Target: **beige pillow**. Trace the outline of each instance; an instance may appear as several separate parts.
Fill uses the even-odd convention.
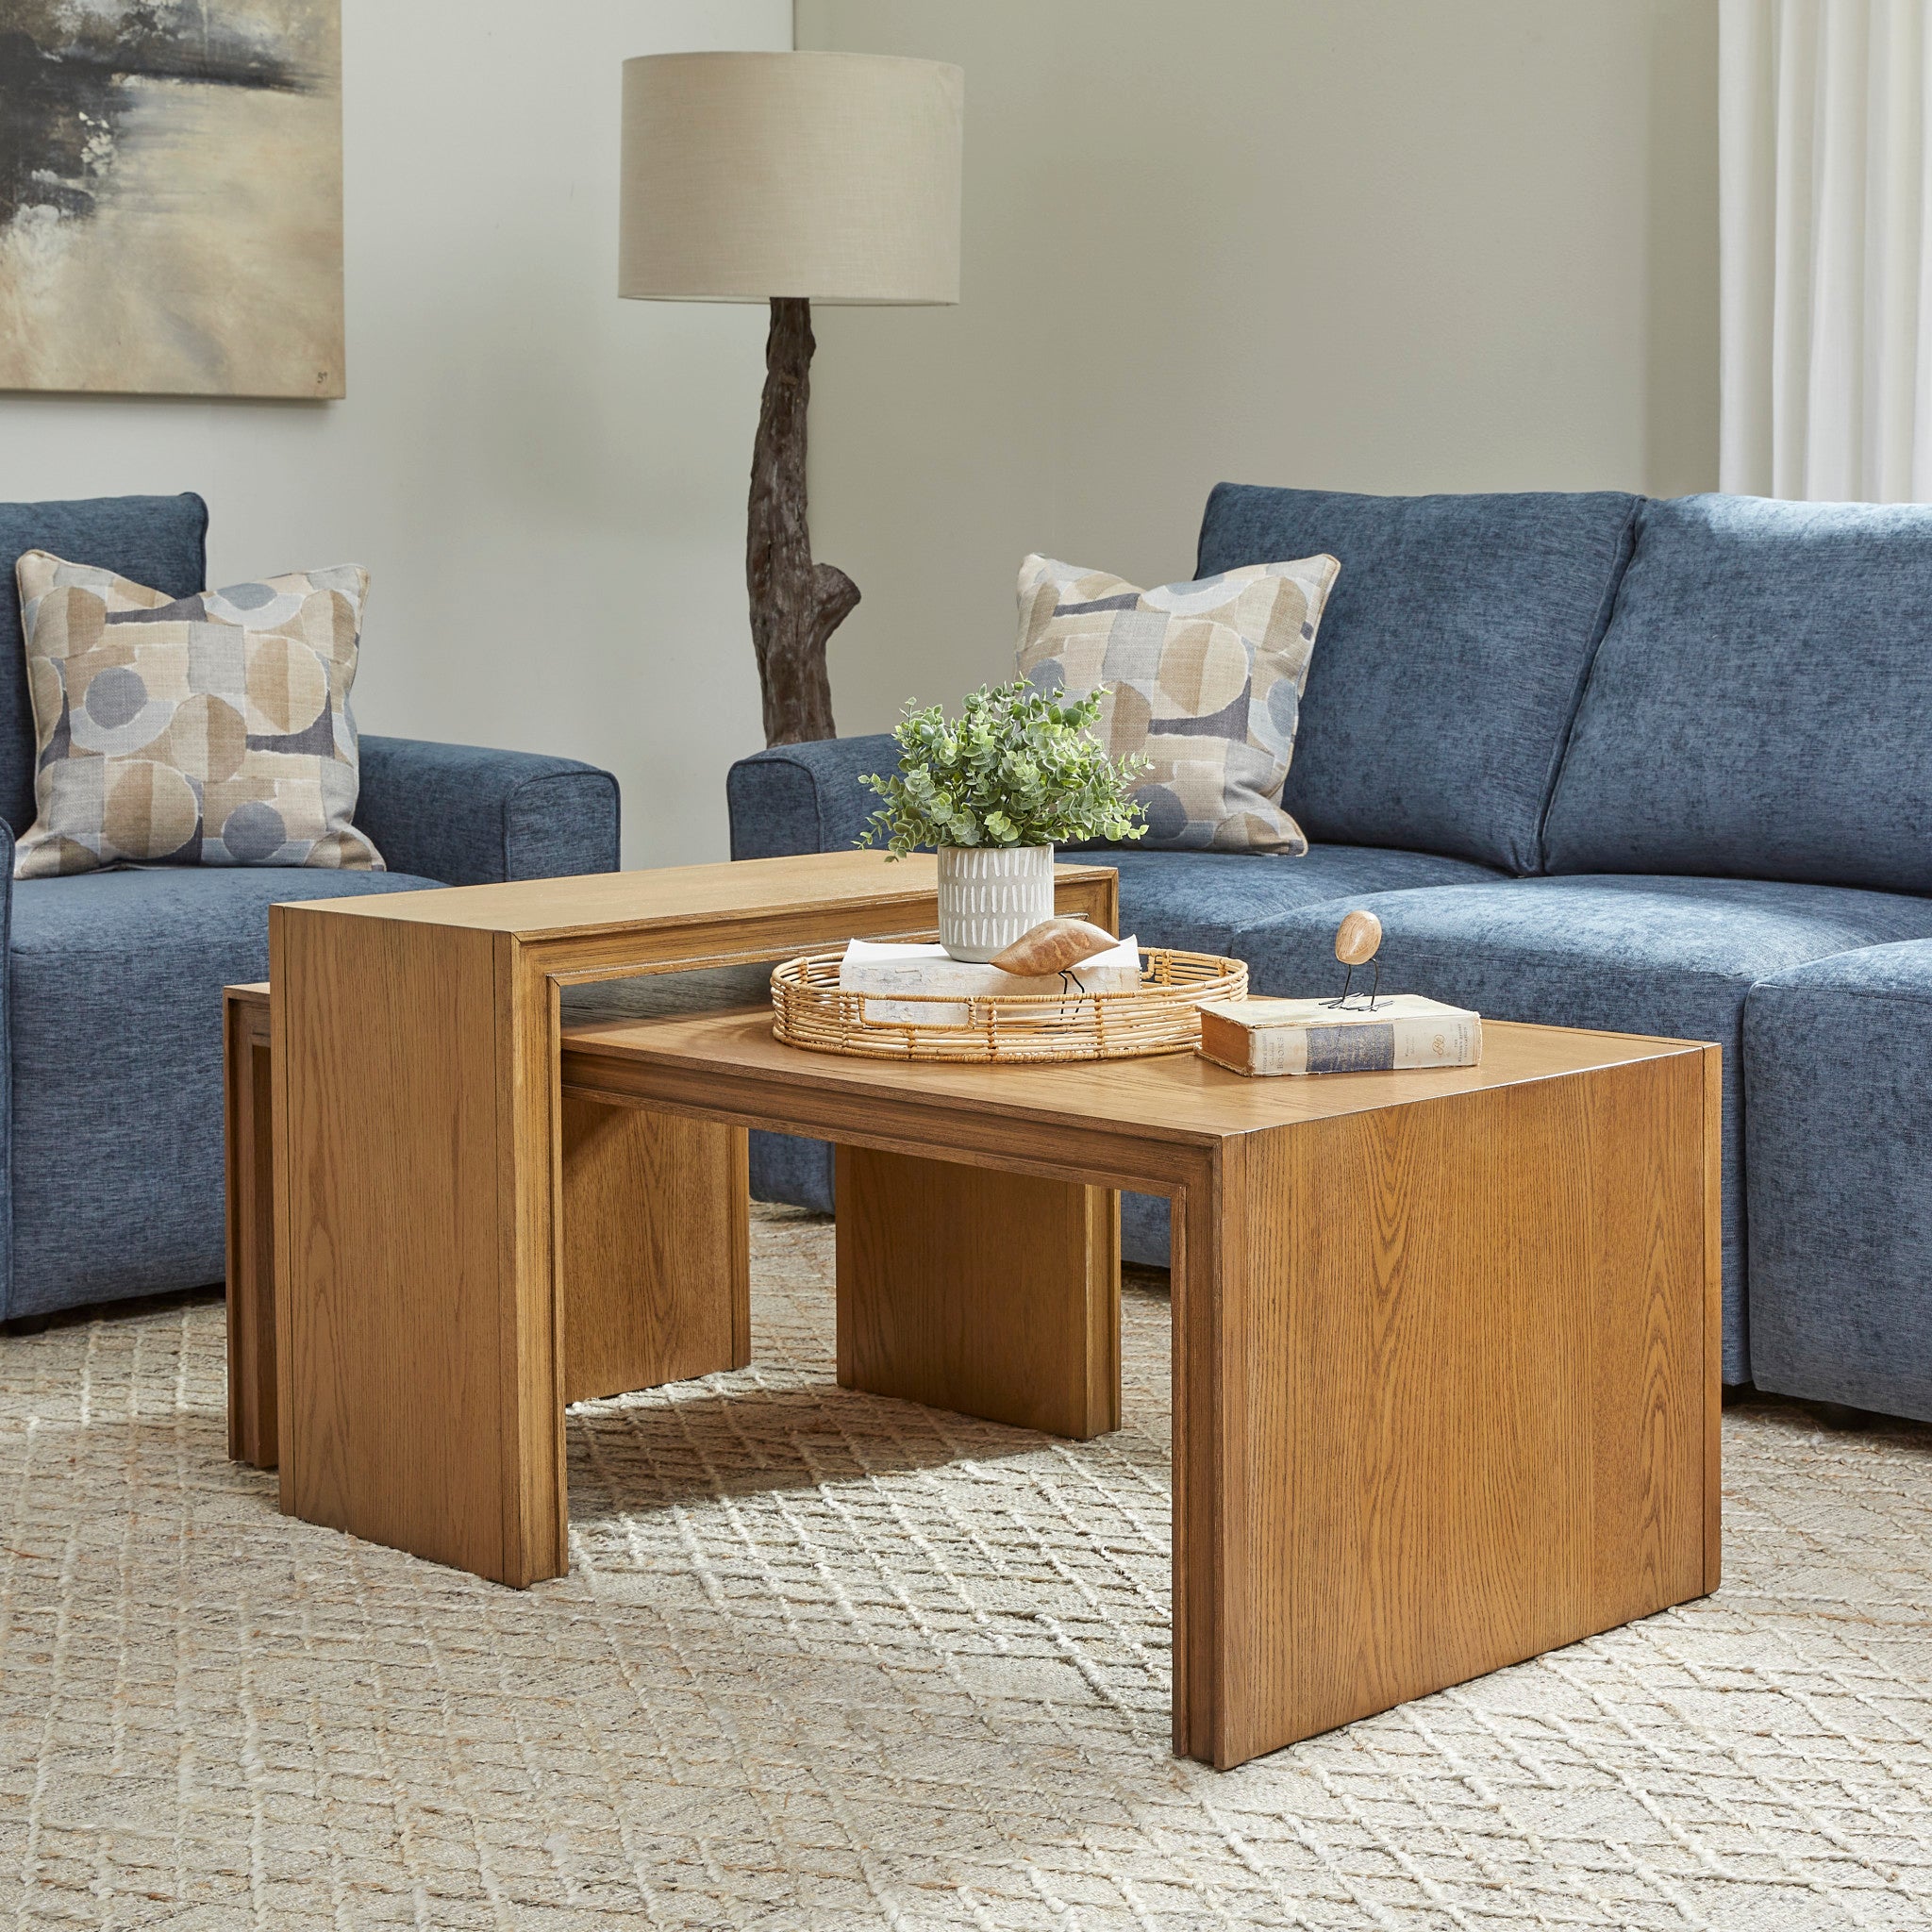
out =
[[[1019,669],[1037,687],[1081,696],[1103,685],[1110,688],[1094,729],[1111,756],[1143,755],[1152,761],[1137,795],[1149,820],[1146,846],[1301,855],[1307,841],[1281,804],[1317,627],[1341,565],[1330,556],[1245,567],[1218,576],[1145,591],[1114,576],[1029,555],[1019,572]]]
[[[382,857],[351,822],[358,792],[358,740],[349,706],[368,574],[355,565],[243,584],[178,600],[108,573],[32,551],[17,561],[29,684],[37,725],[36,824],[19,843],[14,874],[21,879],[82,873],[120,864],[266,865],[382,870]]]

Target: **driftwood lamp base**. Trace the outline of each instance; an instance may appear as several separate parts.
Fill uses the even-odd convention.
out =
[[[810,360],[815,347],[808,298],[772,298],[766,376],[751,474],[747,560],[751,625],[761,686],[764,725],[768,745],[835,737],[825,653],[828,637],[859,602],[859,590],[841,570],[812,560],[808,533],[806,461]]]

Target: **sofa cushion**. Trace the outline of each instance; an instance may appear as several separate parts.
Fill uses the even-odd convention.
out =
[[[1222,485],[1210,495],[1201,534],[1198,572],[1203,576],[1252,562],[1326,552],[1341,560],[1302,703],[1300,730],[1282,801],[1312,841],[1391,846],[1461,857],[1522,874],[1539,871],[1541,821],[1575,707],[1627,558],[1638,498],[1616,492],[1391,497]]]
[[[38,738],[36,822],[18,846],[17,877],[74,875],[121,863],[299,866],[334,870],[385,869],[380,853],[352,821],[358,795],[358,739],[350,704],[369,574],[354,565],[237,584],[179,598],[107,570],[30,550],[16,566]]]
[[[1292,757],[1300,700],[1337,562],[1328,557],[1260,564],[1208,579],[1144,591],[1117,577],[1029,555],[1020,567],[1018,669],[1041,691],[1075,696],[1103,693],[1093,733],[1113,758],[1141,763],[1135,797],[1145,815],[1145,843],[1156,848],[1302,854],[1307,840],[1281,808],[1281,789]]]
[[[1932,942],[1919,941],[1846,953],[1772,975],[1754,987],[1744,1008],[1743,1053],[1753,1376],[1761,1388],[1932,1421],[1932,1164],[1926,1158],[1926,1114],[1932,1089]]]
[[[273,902],[415,890],[436,882],[405,874],[251,869],[112,872],[19,883],[13,888],[8,999],[11,1053],[12,1267],[3,1312],[11,1317],[223,1278],[225,1270],[221,988],[267,977],[267,909]]]
[[[1507,881],[1369,896],[1360,901],[1384,923],[1383,986],[1475,1008],[1484,1017],[1710,1041],[1724,1046],[1724,1376],[1733,1383],[1752,1378],[1746,1323],[1740,1043],[1744,1001],[1757,980],[1794,965],[1864,945],[1932,935],[1932,900],[1825,887],[1725,879],[1586,876]],[[1234,950],[1249,961],[1257,991],[1291,994],[1321,990],[1334,976],[1332,907],[1288,913],[1233,935]]]
[[[35,734],[14,575],[18,558],[36,547],[97,565],[177,596],[189,596],[204,587],[207,506],[198,495],[121,498],[0,504],[0,816],[18,832],[25,832],[34,819]]]
[[[1135,934],[1142,943],[1225,955],[1235,931],[1294,908],[1405,889],[1494,880],[1500,874],[1474,863],[1423,853],[1342,845],[1316,845],[1295,860],[1279,860],[1228,854],[1184,854],[1108,848],[1080,855],[1092,862],[1115,866],[1120,876],[1121,932]]]
[[[1547,869],[1557,872],[1679,872],[1932,891],[1932,507],[1806,504],[1702,495],[1642,506],[1637,546],[1583,698],[1546,825]]]

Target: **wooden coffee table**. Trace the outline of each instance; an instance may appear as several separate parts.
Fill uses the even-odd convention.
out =
[[[744,1127],[561,1096],[558,1049],[565,1001],[617,981],[661,983],[748,968],[755,987],[773,960],[851,938],[933,938],[937,922],[936,861],[846,853],[280,905],[270,915],[272,1005],[237,988],[228,996],[232,1450],[279,1473],[283,1510],[518,1587],[567,1570],[564,1404],[743,1365],[750,1357]],[[1118,1256],[1109,1199],[1087,1188],[1036,1182],[1006,1224],[1016,1251],[1053,1250],[1064,1265],[1053,1281],[1071,1364],[1039,1403],[1007,1417],[1082,1436],[1111,1424],[1107,1356]],[[1057,907],[1114,929],[1117,878],[1110,866],[1057,866]],[[924,1191],[933,1239],[967,1247],[981,1202],[936,1165]],[[1011,1274],[1000,1251],[984,1251],[983,1292],[995,1299]],[[853,1182],[854,1212],[865,1212],[864,1177]]]
[[[1252,1081],[1194,1057],[1039,1068],[917,1065],[813,1055],[776,1042],[760,1012],[573,1026],[562,1047],[562,1091],[684,1119],[780,1126],[840,1143],[839,1350],[841,1381],[874,1342],[894,1359],[923,1350],[941,1380],[965,1359],[990,1383],[1026,1376],[1041,1339],[1022,1322],[991,1333],[967,1304],[972,1261],[922,1241],[916,1178],[935,1159],[1006,1176],[1167,1193],[1173,1199],[1174,1749],[1224,1769],[1289,1742],[1715,1590],[1719,1576],[1719,1048],[1669,1041],[1491,1024],[1480,1069]],[[847,1216],[845,1184],[871,1180],[864,1208]]]
[[[841,1382],[1079,1436],[1112,1424],[1117,1402],[1115,1190],[1167,1193],[1174,1210],[1175,1750],[1222,1766],[1708,1591],[1719,1575],[1719,1051],[1715,1046],[1491,1024],[1481,1069],[1252,1081],[1193,1058],[1051,1067],[924,1066],[813,1055],[774,1041],[769,1010],[561,1024],[521,1065],[549,1097],[552,1262],[525,1268],[499,1207],[541,1149],[490,1059],[467,1073],[464,1026],[440,1022],[441,975],[395,974],[417,936],[333,933],[328,913],[277,941],[275,1037],[284,1507],[503,1579],[512,1524],[532,1515],[562,1463],[544,1461],[581,1332],[666,1307],[701,1325],[742,1295],[742,1157],[697,1137],[771,1126],[839,1143],[838,1343]],[[637,1122],[653,1138],[608,1164],[571,1153],[569,1111]],[[606,1370],[657,1380],[669,1357],[625,1345]],[[435,1180],[427,1230],[409,1222],[421,1174]],[[464,1013],[503,1011],[483,971]],[[376,997],[385,983],[408,989],[408,1021]],[[478,1214],[495,1245],[467,1241],[462,1209]]]

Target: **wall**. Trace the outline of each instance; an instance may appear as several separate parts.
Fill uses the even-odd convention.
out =
[[[349,397],[328,406],[0,395],[0,498],[199,490],[212,506],[211,568],[218,580],[354,558],[374,577],[355,707],[363,728],[564,753],[609,766],[625,787],[626,861],[637,866],[725,856],[723,774],[731,758],[763,742],[742,590],[745,490],[762,370],[762,308],[623,303],[614,295],[620,63],[627,55],[714,46],[786,47],[791,38],[790,0],[580,0],[538,13],[518,0],[343,0]]]
[[[1391,491],[1619,487],[1667,494],[1717,486],[1716,7],[1713,0],[797,0],[798,45],[946,58],[967,72],[964,291],[952,310],[826,309],[818,316],[811,479],[816,554],[853,574],[866,600],[832,643],[837,712],[845,732],[884,727],[904,697],[953,700],[979,680],[1009,675],[1015,568],[1029,548],[1152,583],[1190,575],[1202,502],[1218,478]]]

